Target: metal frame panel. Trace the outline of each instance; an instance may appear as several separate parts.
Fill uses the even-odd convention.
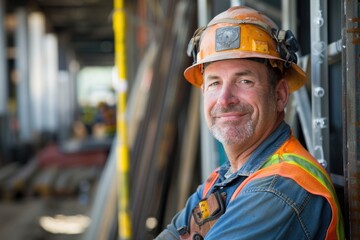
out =
[[[344,47],[342,59],[343,57],[343,89],[344,109],[343,113],[344,133],[344,144],[343,148],[345,180],[346,180],[345,189],[345,201],[347,205],[347,220],[350,233],[349,239],[360,239],[360,209],[359,205],[360,193],[360,166],[359,162],[360,156],[360,143],[359,139],[360,133],[360,77],[359,70],[360,58],[360,39],[358,35],[360,31],[359,22],[360,22],[359,11],[359,1],[344,1],[343,28],[343,41]]]
[[[312,95],[313,137],[313,145],[314,149],[313,154],[316,159],[326,168],[328,168],[329,152],[329,130],[328,126],[329,116],[328,83],[328,77],[327,40],[327,0],[313,0],[310,7],[311,25],[311,75]]]

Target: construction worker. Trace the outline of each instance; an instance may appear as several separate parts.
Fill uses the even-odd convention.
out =
[[[188,200],[185,207],[176,215],[168,226],[155,239],[316,239],[344,239],[344,232],[342,218],[333,185],[325,169],[312,157],[292,134],[290,127],[284,121],[284,110],[288,101],[289,94],[303,86],[306,80],[305,74],[297,64],[297,57],[295,53],[298,49],[297,41],[291,32],[280,30],[273,21],[261,13],[245,6],[231,8],[212,19],[206,27],[197,30],[190,42],[188,51],[194,58],[194,63],[184,73],[186,79],[194,85],[201,88],[203,94],[205,119],[211,132],[223,145],[228,159],[227,163],[216,169]]]

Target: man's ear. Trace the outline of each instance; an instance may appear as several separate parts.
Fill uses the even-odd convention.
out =
[[[276,91],[276,95],[277,109],[279,112],[282,112],[285,108],[287,104],[289,96],[289,89],[287,81],[283,78],[282,79],[278,81],[275,91]]]

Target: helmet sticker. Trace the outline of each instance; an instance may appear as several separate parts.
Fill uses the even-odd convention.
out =
[[[240,27],[238,26],[226,26],[228,27],[224,27],[216,29],[216,33],[215,40],[216,45],[215,49],[216,51],[220,51],[234,49],[238,49],[240,45]]]

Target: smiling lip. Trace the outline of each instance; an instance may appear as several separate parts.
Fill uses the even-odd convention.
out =
[[[215,118],[219,119],[230,120],[236,120],[246,115],[245,113],[231,112],[229,113],[223,113],[215,116]]]

